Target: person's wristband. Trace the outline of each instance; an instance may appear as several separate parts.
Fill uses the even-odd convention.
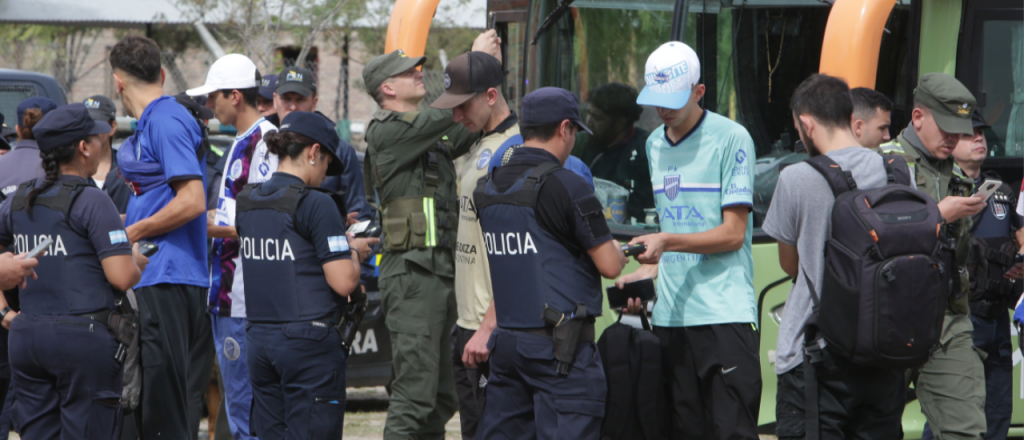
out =
[[[5,318],[7,314],[8,314],[13,311],[9,306],[0,309],[0,319]]]

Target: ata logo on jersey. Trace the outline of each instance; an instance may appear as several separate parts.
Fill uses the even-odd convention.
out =
[[[666,196],[670,201],[674,201],[678,193],[680,184],[680,175],[676,174],[677,175],[669,175],[664,177],[664,192]]]
[[[1006,217],[1008,212],[1007,205],[1000,203],[990,203],[992,213],[998,220],[1002,220]]]

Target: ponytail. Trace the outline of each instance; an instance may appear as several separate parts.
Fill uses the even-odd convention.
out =
[[[56,182],[60,175],[60,165],[69,162],[73,159],[79,141],[53,150],[44,152],[40,150],[40,156],[42,160],[41,165],[45,172],[45,181],[43,185],[32,189],[27,195],[25,209],[31,215],[32,211],[32,207],[38,195],[52,187]]]
[[[20,139],[34,140],[32,129],[43,117],[43,111],[39,108],[30,108],[25,111],[23,119],[18,121],[17,134]]]

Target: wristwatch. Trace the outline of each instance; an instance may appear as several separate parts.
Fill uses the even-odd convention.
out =
[[[9,313],[13,311],[9,306],[8,306],[1,309],[0,310],[0,319],[3,319]]]

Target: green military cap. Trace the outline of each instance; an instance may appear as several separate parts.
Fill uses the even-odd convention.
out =
[[[409,57],[400,49],[387,54],[379,56],[370,61],[365,67],[362,74],[368,92],[372,92],[378,88],[386,79],[421,65],[425,62],[425,57]]]
[[[921,77],[914,93],[915,100],[923,104],[931,110],[934,118],[939,127],[947,133],[973,135],[972,114],[977,105],[977,101],[973,95],[962,83],[952,76],[942,73],[929,73]]]

